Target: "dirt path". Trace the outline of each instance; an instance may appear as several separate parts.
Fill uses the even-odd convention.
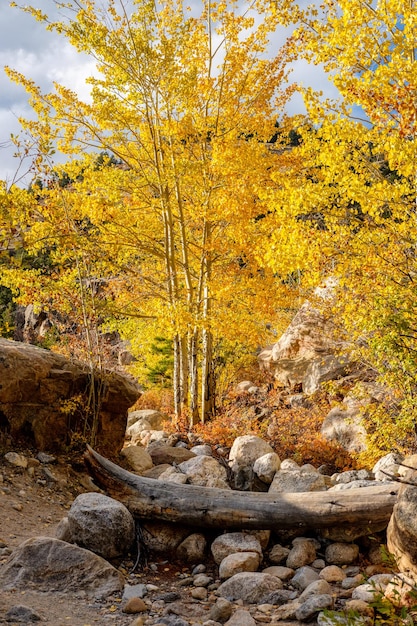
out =
[[[89,478],[82,470],[82,465],[79,459],[60,458],[53,464],[39,465],[32,470],[12,466],[4,459],[4,451],[0,456],[0,571],[12,550],[27,539],[38,536],[55,536],[57,525],[66,514],[76,496],[80,493],[89,491],[88,484]],[[24,605],[39,615],[42,621],[36,622],[50,626],[91,626],[95,624],[112,624],[116,626],[131,626],[139,616],[126,614],[121,611],[120,595],[108,598],[104,601],[96,601],[86,598],[82,590],[75,595],[36,592],[29,589],[23,591],[0,591],[0,622],[12,626],[20,626],[22,622],[6,620],[7,613],[13,606]],[[127,577],[128,584],[133,584],[141,582],[154,584],[160,592],[180,591],[184,599],[183,606],[193,617],[189,623],[193,623],[197,613],[206,613],[210,607],[199,606],[193,601],[188,605],[187,594],[178,585],[178,577],[181,573],[177,566],[163,562],[153,564],[154,570],[147,569],[134,575],[128,575],[132,562],[117,564]],[[143,620],[148,624],[157,623],[157,611],[143,613]],[[29,458],[36,456],[36,452],[29,450],[15,450]]]

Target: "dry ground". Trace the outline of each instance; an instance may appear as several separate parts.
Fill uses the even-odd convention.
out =
[[[4,453],[8,451],[3,448],[0,454],[0,572],[8,557],[8,553],[25,540],[37,536],[55,536],[56,526],[66,514],[76,496],[80,493],[89,491],[89,476],[84,472],[81,455],[69,457],[58,457],[55,463],[36,467],[32,477],[27,469],[11,466],[4,458]],[[119,595],[99,602],[86,599],[82,592],[78,595],[34,592],[30,590],[12,592],[0,590],[0,624],[4,623],[13,626],[19,622],[6,621],[5,617],[10,608],[17,605],[24,605],[37,612],[43,621],[37,623],[53,626],[91,626],[95,624],[113,624],[117,626],[130,626],[137,616],[124,614],[121,610]],[[156,563],[157,571],[153,571],[148,568],[128,577],[128,582],[132,584],[140,582],[157,584],[161,592],[177,590],[184,592],[176,587],[181,567],[161,561]],[[134,562],[128,560],[124,563],[116,563],[126,575]],[[36,457],[36,451],[25,449],[12,449],[29,457]],[[48,476],[48,472],[53,473],[54,481]],[[46,476],[43,467],[47,470]]]

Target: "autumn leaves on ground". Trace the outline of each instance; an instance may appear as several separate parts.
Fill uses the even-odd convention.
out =
[[[134,360],[129,369],[147,389],[173,388],[173,414],[193,426],[205,421],[221,440],[224,390],[259,349],[275,341],[299,306],[324,280],[333,279],[333,297],[320,302],[325,314],[332,317],[341,349],[369,367],[396,394],[395,414],[377,417],[374,446],[382,451],[399,440],[414,443],[416,376],[415,247],[416,233],[416,83],[417,13],[413,2],[406,5],[391,0],[370,4],[361,0],[328,1],[305,8],[292,1],[198,2],[189,10],[180,2],[81,1],[65,3],[61,21],[50,23],[47,15],[30,6],[22,8],[97,61],[97,73],[90,79],[91,99],[85,103],[69,88],[56,84],[53,93],[44,93],[28,78],[7,67],[9,77],[26,88],[33,108],[34,118],[21,121],[26,133],[14,139],[17,151],[30,162],[33,179],[28,188],[2,183],[0,194],[1,245],[0,266],[2,335],[13,337],[12,310],[18,303],[55,313],[56,325],[43,339],[43,345],[87,360],[93,372],[109,364],[107,336],[116,330],[127,342]],[[291,65],[300,59],[322,66],[341,94],[337,103],[291,81]],[[288,116],[288,103],[295,91],[304,95],[306,115]],[[278,50],[273,35],[283,25],[289,37]],[[307,417],[300,412],[290,420],[305,430]],[[91,412],[100,400],[92,394]]]

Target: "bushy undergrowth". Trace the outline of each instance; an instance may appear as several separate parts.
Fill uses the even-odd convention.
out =
[[[310,463],[316,467],[326,464],[332,472],[338,472],[355,468],[357,464],[356,459],[339,445],[326,440],[320,433],[323,421],[329,410],[329,404],[326,394],[317,397],[311,408],[288,408],[285,397],[281,390],[265,385],[255,394],[229,392],[223,399],[222,405],[213,419],[203,424],[197,424],[190,428],[186,415],[178,421],[173,418],[165,423],[164,428],[169,431],[191,432],[205,442],[215,446],[231,447],[236,437],[251,434],[259,436],[268,441],[281,459],[290,458],[300,464]],[[153,408],[172,415],[172,395],[166,390],[146,391],[135,405],[134,409]]]
[[[316,467],[326,464],[333,471],[342,471],[356,467],[356,460],[340,446],[325,439],[320,433],[323,420],[329,409],[328,405],[324,397],[318,398],[312,408],[287,408],[282,402],[279,391],[272,390],[261,398],[245,394],[230,398],[215,419],[203,425],[194,426],[194,431],[211,444],[219,444],[229,447],[237,436],[252,434],[259,436],[266,440],[277,453],[281,460],[290,458],[300,464],[310,463]]]

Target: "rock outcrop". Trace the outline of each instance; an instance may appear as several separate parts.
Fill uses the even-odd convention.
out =
[[[91,384],[91,376],[88,366],[80,362],[70,360],[59,354],[31,345],[0,338],[0,431],[9,433],[13,440],[26,439],[39,450],[51,450],[58,451],[68,444],[72,433],[83,431],[88,418],[87,409],[87,400]],[[97,422],[96,446],[104,453],[113,456],[118,453],[123,446],[128,410],[140,396],[140,386],[132,379],[118,373],[108,371],[104,373],[97,373],[93,383],[101,399]]]

